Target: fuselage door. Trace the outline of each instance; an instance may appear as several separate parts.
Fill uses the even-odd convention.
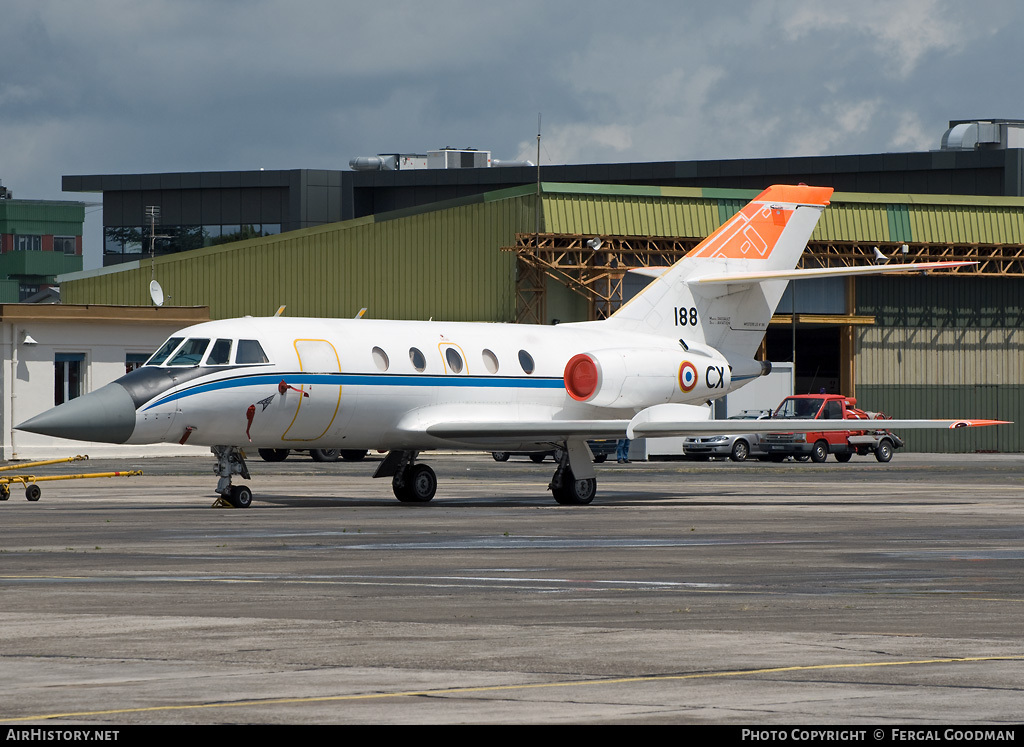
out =
[[[326,340],[308,339],[296,339],[294,345],[302,375],[293,381],[283,380],[289,386],[283,394],[287,398],[295,398],[295,415],[281,437],[286,441],[314,441],[325,435],[331,427],[338,413],[342,389],[337,376],[340,372],[340,359],[334,346]]]

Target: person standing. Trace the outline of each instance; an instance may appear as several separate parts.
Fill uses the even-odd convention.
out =
[[[616,449],[617,461],[620,464],[628,464],[629,462],[628,456],[631,440],[627,438],[623,438],[618,440]]]

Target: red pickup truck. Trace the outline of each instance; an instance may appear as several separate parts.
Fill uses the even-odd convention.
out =
[[[779,432],[769,433],[762,437],[761,442],[771,460],[780,461],[788,456],[810,458],[813,462],[824,463],[829,453],[834,454],[837,461],[848,462],[854,454],[865,455],[873,453],[879,462],[889,462],[894,450],[904,445],[902,439],[884,428],[881,423],[864,423],[861,430],[824,432],[790,433]],[[885,414],[866,411],[856,407],[856,399],[840,395],[820,394],[816,395],[796,395],[786,398],[772,415],[772,419],[801,419],[838,420],[843,419],[865,421],[886,420]]]

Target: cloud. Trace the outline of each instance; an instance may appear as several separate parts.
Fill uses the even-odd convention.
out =
[[[0,33],[6,68],[0,83],[0,178],[21,197],[59,198],[61,174],[260,168],[345,168],[349,158],[381,152],[419,152],[447,145],[489,149],[499,158],[535,158],[536,113],[544,113],[544,162],[716,159],[862,152],[935,147],[949,119],[977,116],[1021,116],[1012,97],[1024,53],[1016,39],[1024,7],[1008,0],[966,5],[947,0],[869,0],[855,4],[754,0],[684,5],[666,0],[483,3],[461,0],[302,1],[95,0],[89,4],[36,0],[7,5]]]

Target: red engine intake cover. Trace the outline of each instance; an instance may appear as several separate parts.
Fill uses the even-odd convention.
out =
[[[585,401],[591,398],[597,389],[599,377],[597,368],[593,359],[588,354],[578,354],[570,359],[567,363],[564,372],[564,381],[566,390],[572,398],[578,401]]]

